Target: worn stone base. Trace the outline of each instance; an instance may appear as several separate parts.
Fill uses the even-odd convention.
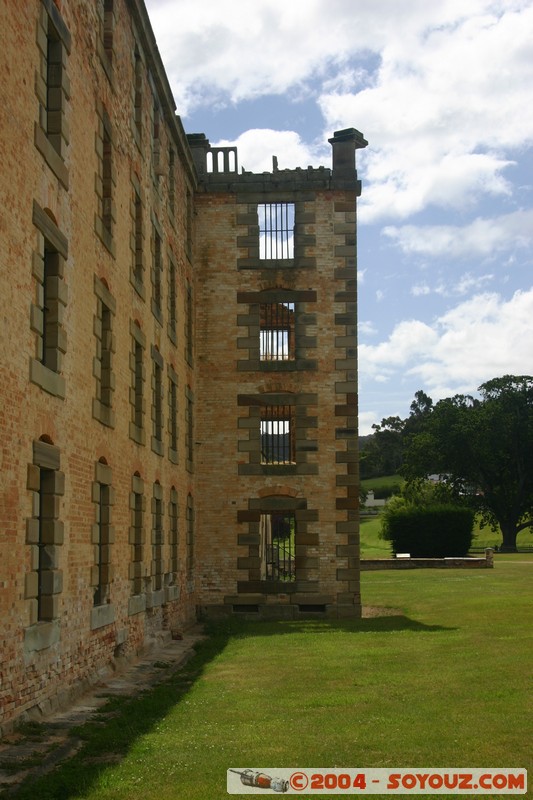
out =
[[[241,597],[241,602],[237,604],[206,605],[198,607],[198,619],[220,619],[232,617],[249,620],[279,620],[314,619],[361,618],[362,614],[361,606],[356,604],[339,605],[335,604],[304,604],[288,603],[278,604],[259,602],[244,604]]]
[[[455,568],[467,569],[494,568],[493,555],[493,551],[491,550],[486,553],[486,558],[415,558],[405,557],[385,559],[361,559],[361,571],[382,570],[414,569],[421,568]]]

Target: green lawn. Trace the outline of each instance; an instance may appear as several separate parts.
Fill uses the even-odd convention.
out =
[[[361,487],[367,490],[372,489],[379,489],[392,486],[391,485],[402,485],[406,481],[400,474],[395,474],[395,475],[375,477],[361,480]]]
[[[428,570],[362,573],[364,605],[396,608],[397,615],[350,621],[320,621],[261,623],[235,622],[214,627],[212,635],[183,673],[133,702],[115,702],[118,716],[84,730],[87,748],[55,774],[34,783],[17,797],[62,800],[222,800],[226,795],[227,767],[512,767],[533,767],[531,742],[533,737],[531,677],[533,578],[533,556],[499,556],[494,570]],[[111,753],[120,759],[115,765],[104,763]]]
[[[379,514],[375,516],[363,516],[360,523],[361,553],[362,558],[391,558],[391,547],[389,542],[380,538],[381,520]],[[476,548],[474,555],[479,555],[478,548],[495,547],[501,544],[502,538],[501,533],[492,531],[488,528],[481,528],[477,521],[474,530],[474,536],[471,547]],[[518,547],[533,547],[533,535],[528,529],[519,533],[517,540]]]

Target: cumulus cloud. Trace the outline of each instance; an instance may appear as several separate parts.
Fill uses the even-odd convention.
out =
[[[303,15],[300,3],[283,0],[174,0],[147,0],[147,6],[181,116],[200,106],[223,107],[268,94],[309,95],[319,103],[324,119],[323,144],[334,129],[355,126],[363,131],[371,146],[359,155],[366,187],[359,206],[362,223],[387,218],[403,219],[431,205],[446,208],[473,208],[481,196],[509,196],[508,168],[514,163],[513,151],[533,142],[533,105],[530,101],[533,70],[530,47],[533,34],[533,5],[527,0],[470,0],[466,5],[458,0],[412,0],[407,4],[386,0],[354,4],[352,0],[307,0]],[[288,163],[296,151],[287,130],[276,155]],[[257,139],[259,150],[262,139],[259,131],[248,132]]]
[[[272,157],[277,156],[279,169],[293,169],[300,166],[316,163],[318,157],[316,148],[303,142],[298,134],[293,131],[282,131],[270,129],[251,129],[246,131],[234,140],[221,140],[214,143],[218,146],[237,146],[240,166],[244,167],[247,171],[255,172],[272,171],[273,165]]]
[[[358,330],[360,335],[364,335],[371,336],[376,335],[378,331],[373,322],[368,320],[362,320],[358,322]]]
[[[533,374],[533,358],[530,345],[533,337],[533,288],[526,291],[518,291],[507,301],[496,293],[479,294],[461,303],[440,316],[431,325],[415,319],[403,321],[396,326],[387,340],[375,345],[359,345],[359,366],[362,378],[396,380],[400,381],[405,374],[418,379],[424,388],[438,398],[455,392],[472,391],[483,381],[502,374]]]
[[[474,256],[489,257],[510,249],[523,248],[530,248],[533,243],[533,209],[522,210],[492,218],[477,218],[465,226],[449,225],[430,225],[420,226],[412,225],[383,227],[383,234],[395,242],[405,254],[462,259]]]

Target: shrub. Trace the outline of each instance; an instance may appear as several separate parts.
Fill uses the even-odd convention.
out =
[[[374,499],[388,499],[393,496],[401,494],[401,485],[397,483],[384,486],[378,487],[374,489]]]
[[[408,552],[414,557],[425,557],[436,558],[465,556],[470,548],[473,535],[474,513],[471,509],[447,504],[418,507],[398,504],[397,508],[389,509],[383,536],[391,541],[394,554]]]

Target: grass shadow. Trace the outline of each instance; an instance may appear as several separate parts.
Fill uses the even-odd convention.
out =
[[[323,633],[340,632],[357,634],[366,633],[386,633],[410,631],[419,632],[448,631],[457,629],[440,625],[428,625],[401,614],[384,614],[386,615],[360,619],[338,619],[264,620],[259,621],[247,619],[240,619],[230,618],[222,622],[210,623],[205,628],[211,637],[225,635],[226,639],[234,637],[259,636],[275,636],[298,633],[311,633],[316,634]]]
[[[92,719],[78,728],[73,728],[71,734],[83,743],[77,753],[45,774],[31,775],[15,790],[2,793],[0,797],[12,800],[68,800],[85,796],[109,767],[120,762],[128,753],[137,739],[150,732],[169,711],[183,700],[209,664],[225,649],[231,639],[244,637],[275,636],[302,633],[318,634],[335,632],[357,634],[402,632],[406,631],[430,633],[434,631],[453,630],[437,625],[426,625],[402,615],[393,615],[357,620],[298,620],[252,621],[232,618],[206,624],[207,638],[196,646],[196,653],[188,663],[153,687],[132,697],[114,697],[94,715]]]

